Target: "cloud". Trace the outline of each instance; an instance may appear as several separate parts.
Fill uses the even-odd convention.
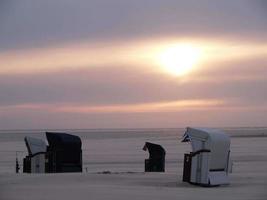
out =
[[[0,23],[1,27],[0,32],[0,48],[3,52],[8,49],[33,47],[40,46],[45,46],[57,43],[65,43],[69,41],[86,40],[94,41],[105,40],[126,40],[135,38],[147,38],[164,36],[187,37],[205,36],[217,38],[226,38],[228,37],[252,39],[257,40],[260,38],[266,40],[266,16],[262,14],[262,0],[256,0],[252,2],[248,0],[238,0],[234,1],[228,0],[222,1],[202,0],[201,3],[191,0],[182,1],[172,0],[161,1],[161,0],[136,1],[114,0],[107,1],[101,0],[89,0],[91,1],[78,0],[74,2],[62,0],[50,0],[42,1],[28,0],[22,1],[11,0],[2,2]]]
[[[261,0],[214,1],[210,0],[195,1],[159,0],[137,1],[113,0],[108,1],[100,0],[82,1],[48,0],[44,1],[26,0],[22,2],[13,0],[0,1],[0,128],[38,128],[59,127],[74,128],[145,127],[179,127],[192,124],[201,126],[210,125],[259,125],[266,124],[267,74],[266,68],[267,63],[266,59],[267,51],[266,42],[267,20],[265,3]],[[199,46],[203,51],[203,57],[191,73],[183,77],[177,77],[164,73],[157,64],[158,53],[171,44],[187,41]]]
[[[258,108],[244,109],[235,109],[231,107],[229,109],[221,108],[216,109],[216,108],[206,110],[202,109],[191,112],[184,110],[175,112],[153,113],[83,113],[69,113],[51,112],[44,109],[24,109],[20,110],[16,109],[12,110],[1,110],[0,121],[1,129],[13,129],[18,128],[23,129],[27,129],[31,128],[36,129],[65,129],[102,128],[160,128],[165,127],[167,128],[193,126],[209,126],[216,127],[226,126],[230,127],[243,126],[264,126],[266,123],[266,110],[259,106]]]
[[[202,69],[185,77],[179,78],[156,72],[144,70],[142,67],[122,66],[118,66],[100,67],[87,69],[65,70],[47,73],[2,75],[0,77],[0,105],[4,106],[22,104],[59,104],[61,103],[97,106],[97,105],[132,104],[193,99],[220,99],[240,103],[244,102],[254,104],[259,104],[267,100],[266,91],[266,58],[256,59],[232,62],[219,63],[215,66],[203,67]]]
[[[206,38],[189,38],[185,39],[173,38],[156,38],[150,40],[114,41],[98,43],[88,43],[88,41],[80,41],[79,43],[54,46],[43,48],[37,48],[25,50],[16,50],[0,53],[0,74],[14,74],[43,73],[62,70],[82,68],[86,69],[96,67],[106,66],[105,67],[117,65],[122,66],[133,66],[142,67],[147,70],[154,71],[163,68],[160,64],[160,58],[165,51],[171,46],[191,46],[196,49],[200,54],[200,64],[207,65],[210,63],[219,63],[244,59],[260,58],[267,55],[267,45],[265,44],[240,41],[213,40]]]
[[[24,110],[44,110],[57,113],[154,113],[175,112],[185,110],[191,111],[192,110],[199,110],[217,108],[221,106],[225,106],[227,104],[221,100],[211,99],[199,99],[197,100],[184,100],[165,102],[156,102],[133,104],[106,105],[100,105],[96,106],[92,105],[79,105],[57,104],[25,104],[10,106],[6,106],[0,107],[0,110],[7,110],[11,109]]]

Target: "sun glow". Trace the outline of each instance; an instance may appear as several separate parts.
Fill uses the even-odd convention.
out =
[[[160,66],[164,69],[163,70],[173,75],[178,76],[182,76],[190,72],[196,65],[200,60],[201,56],[201,49],[192,45],[188,44],[174,44],[176,45],[171,45],[166,48],[160,53],[158,57]]]
[[[111,68],[115,66],[118,67],[135,67],[140,70],[158,73],[166,73],[175,77],[182,77],[186,79],[189,73],[195,71],[200,70],[200,65],[206,68],[216,67],[214,63],[226,61],[232,62],[237,60],[267,56],[267,48],[266,44],[250,43],[244,43],[240,44],[240,41],[209,40],[189,38],[184,40],[172,39],[136,40],[128,41],[118,41],[114,42],[106,41],[102,42],[84,41],[37,48],[22,49],[6,51],[0,51],[0,75],[9,74],[49,73],[57,71],[66,70],[89,69],[99,67]]]

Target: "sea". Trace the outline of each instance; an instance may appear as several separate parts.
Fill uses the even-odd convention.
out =
[[[22,170],[23,159],[28,153],[24,140],[24,136],[28,136],[42,139],[46,141],[45,132],[63,132],[79,136],[82,140],[83,162],[83,173],[124,172],[142,172],[144,169],[144,159],[148,158],[148,153],[143,151],[142,148],[146,142],[152,142],[157,143],[163,146],[167,152],[166,157],[166,171],[172,171],[177,169],[176,165],[182,165],[184,151],[190,151],[190,146],[187,144],[181,143],[181,139],[186,129],[186,128],[150,128],[145,129],[57,129],[23,130],[0,130],[0,173],[15,173],[15,168],[16,160],[17,158]],[[229,134],[231,138],[254,137],[267,137],[267,127],[218,127],[215,129],[220,129]]]

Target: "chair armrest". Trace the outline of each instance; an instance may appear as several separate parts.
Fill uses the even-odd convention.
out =
[[[195,152],[192,152],[191,155],[193,157],[201,153],[206,152],[212,152],[208,149],[201,149]]]

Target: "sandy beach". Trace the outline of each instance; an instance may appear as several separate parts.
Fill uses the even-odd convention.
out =
[[[204,0],[200,1],[190,0],[77,0],[73,1],[55,0],[37,0],[16,1],[0,0],[0,200],[187,200],[267,200],[267,22],[267,0]]]
[[[265,200],[267,197],[267,154],[267,136],[251,135],[248,134],[243,137],[237,134],[231,138],[231,147],[232,159],[234,163],[233,168],[233,173],[229,175],[231,181],[230,185],[208,188],[191,185],[187,183],[182,182],[183,153],[190,151],[190,145],[180,143],[177,133],[171,132],[172,133],[139,134],[133,135],[124,133],[124,137],[117,134],[111,134],[110,137],[96,138],[84,137],[83,143],[84,155],[84,173],[40,174],[14,174],[14,166],[5,167],[1,167],[0,180],[0,197],[4,200],[62,199],[66,200],[71,199],[173,199],[231,199],[235,200],[240,199],[245,200],[258,199]],[[147,156],[147,152],[141,151],[141,145],[147,140],[160,143],[165,147],[167,152],[165,173],[144,173],[144,160]],[[10,144],[10,141],[2,141],[1,150],[3,150],[4,146]],[[17,150],[24,147],[18,140],[17,142]],[[1,157],[1,163],[9,163],[3,161],[4,157]],[[10,161],[11,157],[5,159]]]

